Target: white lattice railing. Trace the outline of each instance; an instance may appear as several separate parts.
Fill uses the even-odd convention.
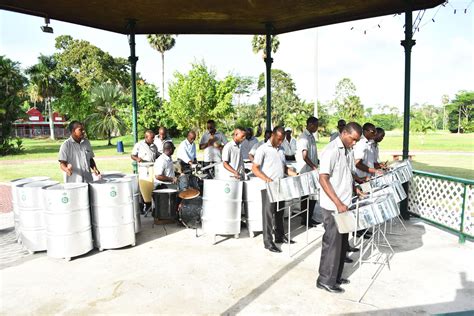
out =
[[[474,181],[458,178],[450,177],[426,172],[416,171],[409,185],[408,208],[410,212],[418,215],[422,218],[433,222],[458,233],[462,242],[467,237],[474,238]]]

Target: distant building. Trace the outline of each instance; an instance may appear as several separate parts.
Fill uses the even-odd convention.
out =
[[[22,119],[16,120],[13,124],[13,128],[12,135],[16,137],[23,137],[27,138],[38,137],[50,137],[50,127],[49,123],[42,114],[35,106],[26,112],[28,116],[27,120]],[[69,132],[67,130],[65,117],[54,111],[53,115],[54,133],[55,137],[62,138],[69,136]]]

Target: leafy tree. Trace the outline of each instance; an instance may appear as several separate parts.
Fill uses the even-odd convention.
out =
[[[448,119],[448,129],[452,132],[462,133],[473,132],[474,130],[474,124],[473,120],[474,114],[474,91],[470,91],[460,90],[456,95],[454,99],[447,105]]]
[[[237,86],[237,80],[232,76],[228,76],[222,81],[217,80],[215,72],[211,70],[203,63],[194,63],[188,74],[174,73],[174,81],[170,83],[169,90],[170,102],[164,104],[165,114],[174,121],[178,129],[183,130],[191,128],[199,131],[205,129],[206,122],[210,119],[219,120],[229,115],[233,111],[232,102],[233,95]]]
[[[262,54],[262,58],[266,58],[266,36],[264,35],[254,35],[251,42],[253,53],[258,54],[261,50]],[[273,36],[272,34],[271,38],[272,52],[276,53],[279,47],[280,43],[278,36]]]
[[[165,52],[172,49],[175,45],[176,41],[173,35],[167,34],[148,34],[147,39],[151,47],[161,53],[162,61],[162,99],[164,100],[165,87],[164,78],[164,56]]]
[[[333,102],[334,106],[336,107],[338,116],[345,119],[349,121],[361,121],[364,116],[364,109],[359,97],[356,94],[356,88],[353,82],[348,78],[344,78],[340,80],[336,86],[335,94],[335,98]]]
[[[52,99],[56,94],[59,88],[58,82],[55,75],[55,72],[57,68],[57,62],[54,56],[46,56],[41,54],[38,58],[38,63],[32,66],[25,71],[30,76],[31,82],[37,86],[37,93],[45,102],[45,107],[48,111],[50,131],[50,138],[54,140],[55,138],[54,132],[53,111],[51,103]]]
[[[68,35],[62,35],[57,37],[55,47],[60,51],[55,55],[58,62],[58,66],[62,72],[75,78],[79,87],[83,90],[88,91],[94,86],[108,81],[126,88],[130,86],[131,81],[129,71],[129,65],[127,60],[123,58],[115,58],[106,52],[84,40],[77,40]]]
[[[0,155],[6,155],[15,153],[19,148],[11,144],[11,130],[12,122],[18,118],[21,112],[21,103],[24,101],[25,91],[27,80],[21,73],[19,63],[15,62],[4,56],[0,56]]]
[[[122,136],[125,132],[126,126],[120,115],[119,109],[119,105],[122,101],[123,95],[121,89],[116,85],[109,83],[105,83],[101,85],[93,87],[91,94],[91,100],[96,111],[88,116],[85,121],[89,132],[98,137],[106,137],[108,141],[108,146],[112,145],[111,141],[112,135],[120,133]]]

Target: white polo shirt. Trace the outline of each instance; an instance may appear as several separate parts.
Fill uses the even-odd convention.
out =
[[[66,161],[66,163],[72,165],[72,175],[68,177],[64,171],[64,183],[77,183],[86,182],[88,183],[93,181],[92,175],[90,169],[90,159],[94,157],[94,154],[90,142],[86,139],[82,139],[80,143],[78,143],[71,137],[67,138],[60,147],[58,161]]]
[[[330,138],[330,142],[334,140],[335,139],[340,136],[340,132],[338,131],[334,131],[336,132],[331,133]]]
[[[225,145],[227,142],[225,135],[218,131],[215,132],[214,137],[221,145]],[[205,144],[208,142],[211,136],[212,135],[208,132],[210,131],[206,131],[201,138],[199,145]]]
[[[133,156],[137,156],[143,160],[145,162],[154,162],[156,159],[158,155],[158,150],[155,144],[153,143],[149,145],[150,144],[147,144],[145,140],[141,140],[135,144],[132,150],[132,154]]]
[[[265,144],[265,141],[263,140],[259,141],[258,143],[254,144],[250,151],[249,150],[249,155],[251,155],[255,156],[257,150],[261,145]]]
[[[285,155],[290,156],[292,156],[296,154],[297,148],[297,142],[295,138],[293,137],[292,136],[289,142],[286,138],[286,136],[281,147],[284,149]]]
[[[246,160],[249,159],[249,154],[253,146],[258,143],[258,139],[253,136],[252,137],[250,140],[246,139],[241,143],[240,147],[242,158],[242,159]]]
[[[221,151],[220,149],[213,146],[209,146],[205,148],[204,153],[203,161],[206,162],[222,162],[222,156]]]
[[[351,171],[352,157],[351,150],[346,150],[340,138],[338,136],[336,139],[328,144],[323,151],[321,156],[319,170],[319,174],[329,174],[329,180],[336,194],[345,205],[349,206],[351,202],[353,186],[353,179]],[[320,204],[322,208],[333,211],[337,211],[337,207],[322,188],[320,191]]]
[[[370,168],[374,168],[373,153],[373,142],[368,140],[363,134],[360,139],[353,148],[355,161],[358,160],[362,160],[362,163]],[[362,177],[371,176],[371,174],[363,171],[357,168],[356,167],[356,172],[357,176]]]
[[[285,175],[284,170],[285,172],[286,161],[283,149],[281,147],[275,148],[272,145],[270,140],[259,147],[256,151],[253,163],[260,166],[260,169],[265,175],[273,180],[284,178]]]
[[[158,153],[162,154],[163,152],[163,146],[165,142],[173,142],[171,138],[170,137],[166,137],[166,138],[162,140],[159,136],[160,135],[156,135],[154,138],[154,143],[157,148]]]
[[[174,167],[173,162],[171,158],[165,154],[161,154],[156,161],[154,165],[154,173],[155,177],[154,182],[157,183],[165,183],[161,181],[156,179],[157,174],[158,175],[162,175],[168,177],[175,177]]]
[[[316,143],[315,139],[312,133],[311,134],[306,128],[303,133],[299,137],[297,143],[297,148],[295,157],[297,162],[296,167],[297,172],[302,173],[312,171],[312,168],[308,165],[306,163],[303,159],[303,155],[302,154],[303,150],[307,151],[308,158],[315,164],[317,165],[318,159]]]

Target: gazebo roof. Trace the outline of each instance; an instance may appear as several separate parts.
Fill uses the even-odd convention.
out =
[[[77,24],[119,33],[128,34],[127,21],[136,20],[135,33],[140,34],[160,33],[165,34],[265,34],[265,23],[271,23],[276,34],[349,21],[404,12],[406,9],[417,10],[434,7],[444,2],[444,0],[232,0],[201,0],[197,1],[187,0],[132,0],[126,1],[104,0],[99,1],[77,0],[0,0],[0,9],[8,10]]]

